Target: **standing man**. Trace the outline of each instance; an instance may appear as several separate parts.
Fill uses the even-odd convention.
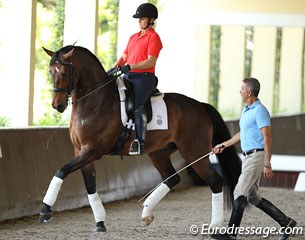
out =
[[[232,231],[225,234],[215,234],[211,236],[214,239],[236,239],[238,231],[242,218],[247,199],[251,203],[263,211],[275,220],[282,227],[280,240],[284,240],[289,238],[289,234],[285,234],[285,229],[295,227],[296,221],[288,217],[280,210],[267,200],[261,197],[259,191],[259,185],[262,172],[265,178],[269,179],[273,177],[271,165],[271,149],[272,141],[270,115],[268,111],[258,98],[260,88],[260,84],[258,80],[254,78],[247,78],[243,80],[240,92],[243,102],[246,104],[241,116],[239,124],[240,126],[240,131],[228,140],[215,146],[213,150],[214,154],[222,153],[228,147],[240,142],[244,157],[242,161],[242,171],[237,184],[234,190],[234,199],[232,213],[228,224]]]
[[[136,140],[131,145],[129,151],[129,155],[139,155],[143,154],[146,134],[147,122],[146,112],[144,106],[145,103],[151,95],[157,84],[157,80],[155,76],[155,66],[160,52],[162,48],[162,43],[160,38],[153,28],[154,22],[158,17],[158,10],[152,3],[144,3],[139,6],[132,18],[138,18],[140,31],[132,35],[123,54],[116,62],[113,67],[126,75],[124,77],[128,80],[132,87],[135,95],[135,109],[134,113],[135,123]]]

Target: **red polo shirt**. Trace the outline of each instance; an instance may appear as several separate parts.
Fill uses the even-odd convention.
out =
[[[142,61],[147,60],[149,55],[151,56],[158,57],[160,52],[162,48],[162,43],[160,38],[153,28],[151,28],[147,30],[145,34],[141,37],[141,31],[131,36],[124,52],[127,56],[127,64],[134,64]],[[155,71],[155,67],[139,70],[133,70],[130,72],[149,72],[154,73]]]

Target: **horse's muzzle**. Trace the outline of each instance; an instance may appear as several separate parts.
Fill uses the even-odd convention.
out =
[[[67,107],[68,105],[68,100],[66,99],[53,98],[52,105],[52,107],[58,111],[58,112],[63,113]]]
[[[66,107],[65,105],[61,104],[57,105],[56,107],[54,107],[58,112],[63,113],[65,111]]]

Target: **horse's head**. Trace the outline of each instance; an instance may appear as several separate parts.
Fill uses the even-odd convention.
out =
[[[66,108],[68,104],[68,99],[71,94],[72,90],[74,90],[75,80],[75,70],[72,65],[71,58],[73,54],[75,48],[72,46],[68,46],[56,52],[43,48],[46,53],[52,58],[50,62],[49,72],[50,72],[53,83],[53,91],[54,95],[53,96],[52,105],[58,112],[62,113]]]

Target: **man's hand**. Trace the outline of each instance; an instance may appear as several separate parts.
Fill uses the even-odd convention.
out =
[[[225,145],[223,144],[219,144],[215,146],[212,151],[213,151],[214,154],[218,154],[223,152],[225,148]]]
[[[270,167],[268,166],[267,168],[265,165],[263,173],[264,174],[264,178],[267,179],[271,179],[273,176],[273,171],[270,165]]]

